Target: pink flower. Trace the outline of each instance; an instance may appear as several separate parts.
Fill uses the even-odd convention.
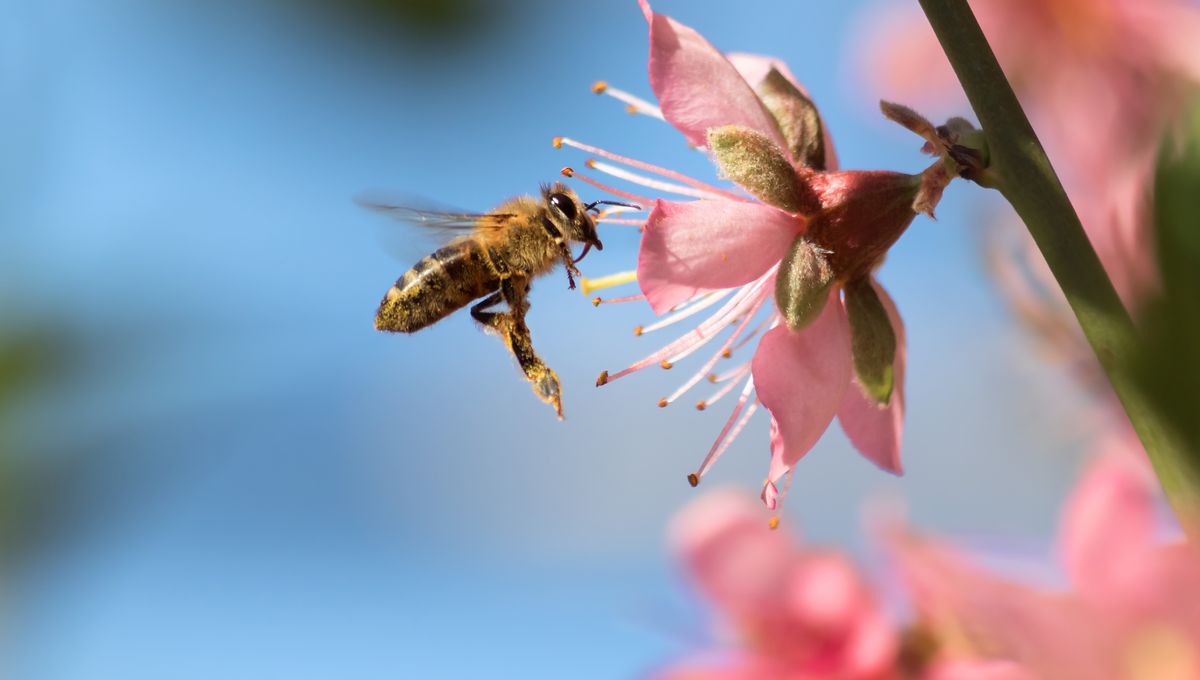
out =
[[[776,483],[813,447],[836,415],[856,449],[881,468],[899,474],[904,402],[905,341],[903,325],[894,303],[872,275],[877,264],[919,211],[931,213],[943,189],[958,169],[948,152],[962,128],[937,129],[904,107],[885,105],[885,113],[926,137],[937,161],[921,176],[882,171],[838,171],[829,132],[807,95],[784,64],[771,58],[746,54],[722,55],[695,30],[652,10],[644,0],[640,3],[650,26],[649,79],[658,107],[601,83],[597,89],[624,101],[634,110],[665,119],[697,147],[705,147],[721,170],[741,191],[730,191],[562,137],[557,141],[678,182],[669,184],[594,160],[588,166],[651,188],[692,197],[691,201],[656,200],[619,191],[572,172],[573,176],[653,208],[645,223],[636,276],[647,303],[666,319],[636,331],[640,335],[671,325],[720,304],[698,327],[620,372],[600,375],[600,385],[654,364],[668,368],[717,339],[728,326],[734,327],[699,369],[659,405],[671,404],[706,378],[723,386],[697,404],[701,411],[736,389],[739,399],[704,461],[688,479],[694,486],[731,443],[761,403],[770,414],[772,459],[762,498],[773,509],[779,495]],[[753,357],[718,375],[712,369],[761,333]]]
[[[982,569],[948,547],[911,535],[895,542],[896,555],[924,623],[945,643],[942,652],[948,668],[954,664],[1005,663],[1024,669],[1024,676],[1011,666],[999,677],[1030,677],[1069,680],[1134,680],[1200,677],[1200,553],[1188,544],[1162,539],[1155,510],[1157,488],[1144,460],[1124,452],[1099,457],[1080,481],[1064,512],[1060,548],[1071,588],[1066,594],[1031,588]]]
[[[741,491],[725,490],[707,494],[684,508],[672,524],[672,548],[699,592],[711,603],[733,638],[733,649],[717,658],[708,655],[677,666],[657,677],[664,678],[815,678],[848,680],[892,678],[898,645],[896,633],[853,565],[841,553],[798,546],[784,532],[772,531],[752,502]]]

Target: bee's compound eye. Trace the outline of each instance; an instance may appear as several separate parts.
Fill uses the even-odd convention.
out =
[[[561,212],[569,220],[574,220],[577,215],[576,207],[573,201],[567,196],[561,193],[554,193],[549,198],[549,202]]]

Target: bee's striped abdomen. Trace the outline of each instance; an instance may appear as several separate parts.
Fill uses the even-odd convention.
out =
[[[377,330],[411,333],[434,323],[474,300],[497,290],[499,283],[481,245],[473,240],[463,240],[444,247],[423,258],[397,280],[396,284],[388,290],[378,310],[375,322]]]

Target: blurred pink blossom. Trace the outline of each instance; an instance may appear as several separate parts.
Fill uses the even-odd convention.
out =
[[[893,679],[899,638],[854,565],[839,552],[797,545],[784,531],[771,531],[762,513],[746,495],[733,489],[708,493],[685,507],[673,522],[671,533],[672,549],[698,591],[709,601],[730,636],[730,649],[683,662],[656,676],[663,679],[703,678],[750,679],[785,678],[839,680]]]
[[[1147,196],[1159,142],[1189,90],[1200,80],[1200,52],[1194,45],[1200,30],[1200,7],[1186,0],[973,0],[971,4],[998,58],[1017,91],[1056,168],[1107,271],[1126,303],[1132,305],[1155,284],[1152,249],[1146,226]],[[914,4],[880,6],[868,15],[866,33],[854,43],[865,47],[860,54],[872,83],[869,92],[926,104],[950,101],[961,107],[960,89],[928,24]]]
[[[1180,540],[1161,536],[1157,487],[1144,459],[1127,450],[1103,455],[1088,468],[1069,500],[1063,515],[1059,546],[1070,588],[1065,592],[1033,588],[984,569],[944,543],[913,535],[901,536],[893,542],[899,565],[921,621],[941,643],[945,678],[994,677],[969,674],[987,664],[1016,664],[987,670],[999,678],[1053,678],[1057,680],[1162,680],[1200,677],[1200,552]]]

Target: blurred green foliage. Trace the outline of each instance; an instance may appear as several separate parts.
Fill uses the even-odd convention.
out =
[[[1145,344],[1133,367],[1138,379],[1153,405],[1188,446],[1193,469],[1200,469],[1200,101],[1199,97],[1185,117],[1178,131],[1167,137],[1160,153],[1155,183],[1154,214],[1155,246],[1162,286],[1160,291],[1146,306],[1141,320]]]
[[[30,529],[35,525],[33,508],[46,500],[43,496],[47,459],[33,455],[22,444],[19,419],[20,408],[31,395],[55,380],[62,365],[61,336],[45,327],[27,322],[11,323],[5,328],[0,328],[0,562],[9,562],[31,536]]]
[[[500,3],[483,0],[303,0],[320,11],[335,13],[366,32],[399,32],[409,41],[420,43],[462,43],[477,33],[497,30],[501,22],[514,12],[521,3],[511,1]]]

